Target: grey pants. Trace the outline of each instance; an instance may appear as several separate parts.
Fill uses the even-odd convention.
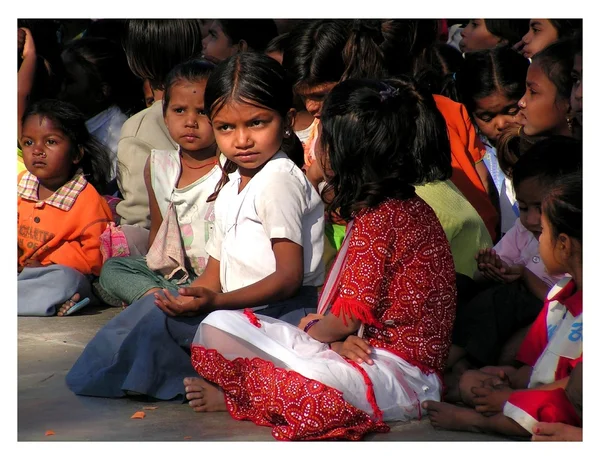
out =
[[[79,293],[81,299],[91,296],[91,285],[88,277],[69,267],[61,265],[52,265],[44,267],[24,268],[18,276],[18,316],[52,316],[56,314],[58,306],[70,299],[75,293]]]

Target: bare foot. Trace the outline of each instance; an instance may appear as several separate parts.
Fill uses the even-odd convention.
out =
[[[186,397],[189,401],[189,404],[195,412],[206,412],[227,411],[226,407],[224,395],[221,389],[217,386],[199,377],[188,377],[183,380],[186,393]]]
[[[57,316],[64,316],[67,311],[72,307],[80,300],[80,297],[79,293],[75,293],[71,298],[62,304],[57,313]]]
[[[428,411],[431,423],[434,428],[440,428],[455,431],[462,431],[483,432],[483,426],[487,421],[486,417],[470,408],[460,407],[446,403],[434,401],[425,401],[421,406]]]
[[[581,428],[561,423],[552,423],[538,422],[533,429],[533,435],[531,439],[533,441],[582,441],[582,430]]]

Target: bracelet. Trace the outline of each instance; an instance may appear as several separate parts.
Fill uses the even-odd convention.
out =
[[[308,332],[308,330],[318,322],[321,320],[319,319],[314,319],[310,321],[309,321],[304,328],[304,332]]]

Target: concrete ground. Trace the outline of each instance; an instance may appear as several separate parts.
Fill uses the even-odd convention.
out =
[[[236,421],[226,413],[196,414],[185,404],[170,402],[158,402],[148,403],[126,399],[110,399],[76,396],[65,386],[64,377],[87,343],[104,324],[119,312],[119,308],[90,307],[72,317],[61,318],[57,317],[46,318],[18,317],[18,441],[243,441],[274,441],[268,427],[259,427],[250,422]],[[377,441],[500,441],[506,438],[479,434],[434,430],[426,418],[420,421],[391,424],[391,431],[386,434],[368,435],[364,440]],[[131,419],[132,414],[143,409],[147,416],[143,419]],[[44,434],[51,429],[55,434],[49,437]],[[148,406],[157,408],[144,410]]]

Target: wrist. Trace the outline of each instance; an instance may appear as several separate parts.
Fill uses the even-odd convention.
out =
[[[314,320],[310,320],[305,326],[303,330],[304,332],[308,333],[308,332],[316,323],[320,321],[320,319],[312,319]]]

